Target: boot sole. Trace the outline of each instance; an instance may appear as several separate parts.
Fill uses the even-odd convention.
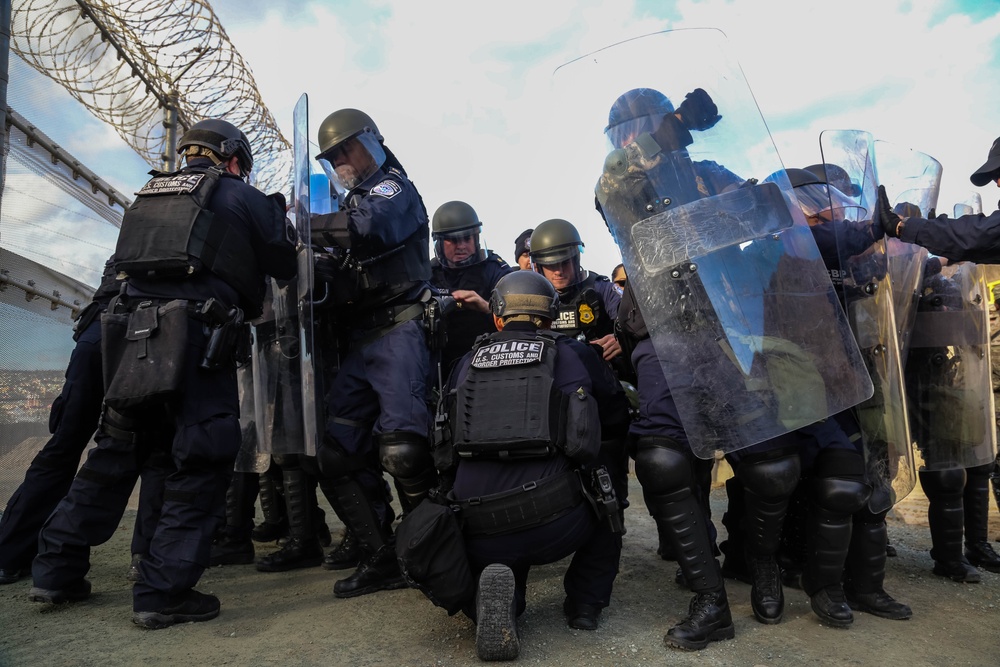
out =
[[[147,629],[163,629],[179,623],[196,622],[207,621],[216,618],[219,614],[219,609],[201,614],[162,614],[158,612],[134,612],[132,617],[133,623]]]
[[[706,639],[699,641],[694,641],[681,639],[668,634],[664,638],[665,645],[669,647],[692,651],[704,649],[709,643],[719,641],[733,639],[735,636],[735,628],[733,624],[713,631]]]
[[[476,648],[478,657],[485,661],[513,660],[519,655],[519,638],[517,634],[513,605],[515,590],[514,576],[510,568],[493,564],[486,567],[480,577],[477,604]],[[484,598],[495,603],[480,603]]]
[[[34,587],[29,590],[28,597],[29,601],[41,603],[57,604],[55,605],[84,601],[90,597],[90,591],[82,592],[70,592],[46,590]]]
[[[908,613],[898,612],[888,612],[869,607],[868,606],[849,601],[848,603],[852,610],[870,614],[882,618],[890,620],[909,620],[912,616],[912,610]]]
[[[362,596],[384,590],[395,590],[409,587],[406,581],[401,576],[398,580],[394,580],[346,592],[338,592],[335,587],[334,596],[341,599],[347,599]]]
[[[937,576],[950,579],[955,582],[960,583],[965,583],[976,584],[980,583],[981,579],[978,573],[972,573],[955,576],[949,574],[945,572],[941,572],[936,570],[932,570],[932,573]]]

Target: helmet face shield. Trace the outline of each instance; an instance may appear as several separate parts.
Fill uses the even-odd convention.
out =
[[[661,114],[657,116],[642,116],[624,121],[613,126],[608,127],[605,134],[607,140],[606,147],[609,152],[623,147],[633,142],[640,134],[651,133],[657,128],[663,117]]]
[[[384,164],[386,157],[384,150],[374,134],[366,130],[337,144],[320,154],[317,158],[332,181],[335,181],[328,168],[336,175],[337,181],[347,190],[353,189],[369,178]]]
[[[482,244],[481,225],[470,228],[433,233],[435,255],[443,266],[451,268],[470,266],[486,259],[486,247]]]
[[[850,210],[857,214],[858,206],[855,201],[844,195],[841,191],[834,187],[819,183],[811,183],[794,188],[793,192],[804,215],[808,218],[812,217],[835,218],[844,219],[845,211]]]

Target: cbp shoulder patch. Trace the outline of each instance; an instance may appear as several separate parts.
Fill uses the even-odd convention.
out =
[[[386,179],[374,186],[370,191],[370,195],[383,197],[389,199],[399,194],[403,190],[400,184],[392,180]]]

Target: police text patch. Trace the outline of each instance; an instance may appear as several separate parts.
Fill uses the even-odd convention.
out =
[[[370,195],[375,195],[390,199],[400,193],[402,190],[401,186],[396,182],[391,180],[385,180],[374,186],[370,191]]]
[[[471,364],[474,368],[494,368],[529,364],[541,361],[544,348],[544,343],[536,341],[502,341],[477,349]]]
[[[205,174],[181,174],[177,175],[155,177],[145,184],[141,190],[136,193],[139,196],[146,195],[175,194],[188,194],[193,192],[199,185]]]

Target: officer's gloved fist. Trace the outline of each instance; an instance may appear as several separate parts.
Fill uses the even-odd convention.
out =
[[[722,118],[718,113],[718,109],[711,97],[704,89],[696,88],[695,90],[687,94],[684,100],[677,109],[676,113],[680,115],[682,122],[689,130],[702,131],[712,127]]]
[[[319,281],[330,283],[335,282],[338,274],[341,268],[341,260],[330,253],[325,251],[316,251],[313,256],[314,260],[314,277]]]
[[[874,225],[881,228],[887,236],[894,238],[898,238],[897,228],[902,219],[892,210],[884,185],[879,185],[876,204],[874,208],[873,221]]]
[[[661,151],[668,153],[682,149],[694,142],[688,127],[678,118],[677,113],[669,113],[664,115],[662,122],[652,134],[653,138]]]

